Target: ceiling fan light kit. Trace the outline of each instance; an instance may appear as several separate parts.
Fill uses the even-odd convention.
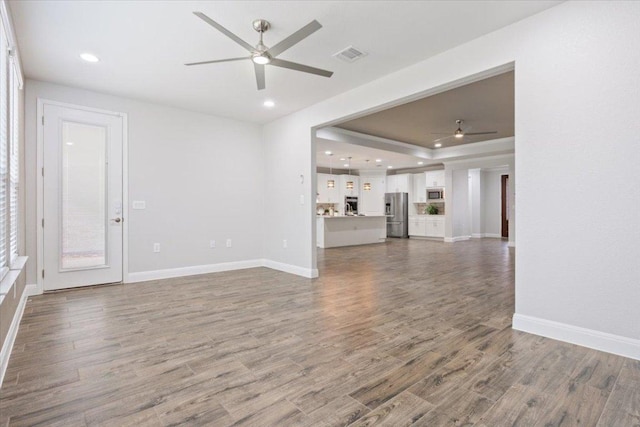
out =
[[[201,12],[192,12],[208,24],[216,29],[234,41],[248,51],[250,56],[198,62],[184,64],[188,66],[200,65],[249,59],[253,61],[258,91],[265,89],[265,74],[264,65],[270,65],[325,77],[331,77],[333,72],[289,61],[278,59],[277,56],[323,27],[315,20],[311,22],[277,44],[269,48],[263,42],[263,35],[270,27],[270,23],[263,19],[257,19],[253,21],[252,26],[260,35],[259,43],[254,47],[230,31]]]

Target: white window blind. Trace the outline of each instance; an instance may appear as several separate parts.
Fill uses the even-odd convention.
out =
[[[19,81],[16,67],[11,66],[11,79],[11,126],[9,150],[9,263],[12,264],[18,256],[18,202],[19,180],[19,117],[18,113],[19,109]]]
[[[7,237],[8,233],[8,196],[7,192],[8,188],[8,158],[9,116],[9,71],[8,44],[4,26],[0,22],[0,278],[4,276],[8,270],[8,241]]]

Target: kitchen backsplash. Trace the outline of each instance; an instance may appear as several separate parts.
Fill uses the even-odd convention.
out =
[[[445,213],[445,203],[443,202],[434,202],[430,203],[416,203],[414,204],[418,215],[427,215],[426,210],[429,205],[433,205],[437,207],[438,209],[438,214],[436,215],[444,215]]]

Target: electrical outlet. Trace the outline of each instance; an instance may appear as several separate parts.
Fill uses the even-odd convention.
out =
[[[286,248],[288,247],[288,243],[286,239],[284,239],[283,242],[283,248],[287,249]]]
[[[216,241],[214,240],[210,240],[210,248],[215,248],[216,246]]]
[[[227,248],[231,248],[232,246],[232,241],[231,239],[227,239],[226,242],[226,246]]]
[[[153,248],[153,252],[155,253],[159,253],[160,251],[160,243],[154,243]]]

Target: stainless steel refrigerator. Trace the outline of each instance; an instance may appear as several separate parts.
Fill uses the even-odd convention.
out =
[[[408,238],[408,193],[385,193],[385,214],[387,217],[387,237]]]

